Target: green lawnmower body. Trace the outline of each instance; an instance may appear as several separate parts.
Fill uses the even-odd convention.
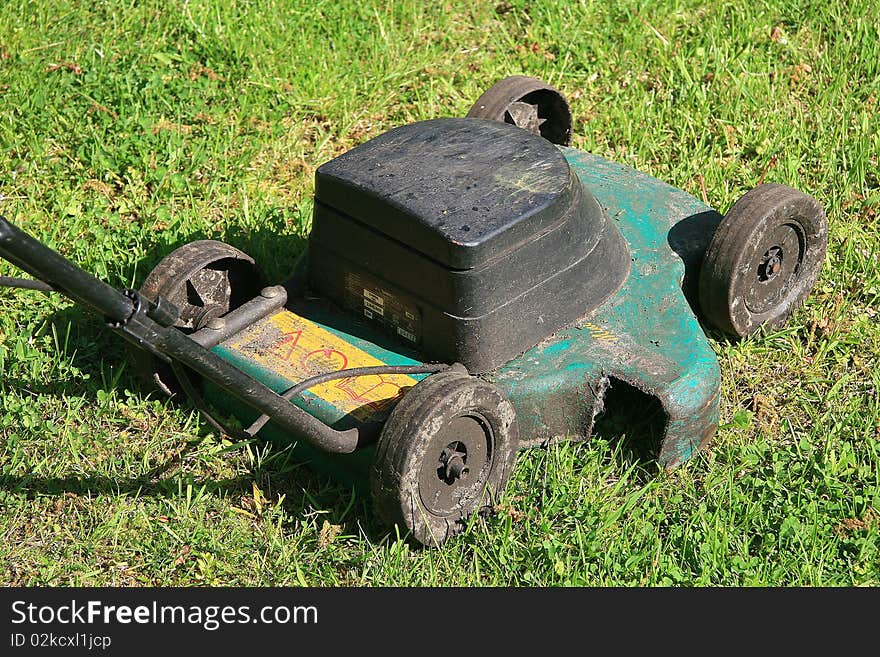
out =
[[[590,436],[594,420],[602,410],[606,389],[621,381],[659,400],[667,419],[657,458],[665,468],[680,465],[706,444],[718,424],[719,363],[693,311],[694,293],[685,294],[683,284],[692,293],[702,256],[722,216],[691,195],[636,170],[569,147],[559,147],[580,181],[597,199],[628,243],[632,267],[621,288],[599,307],[569,327],[554,334],[483,378],[495,384],[510,399],[517,413],[521,448],[563,439],[585,440]],[[316,300],[292,299],[287,306],[295,314],[385,365],[413,365],[423,362],[417,353],[375,331],[369,326]],[[280,394],[299,381],[285,377],[281,350],[273,347],[286,339],[274,320],[268,317],[250,328],[250,344],[262,345],[259,349],[243,347],[241,336],[235,336],[213,348],[215,352]],[[350,481],[360,480],[372,457],[370,446],[349,454],[328,455],[304,443],[300,446],[314,461]],[[336,429],[347,429],[358,423],[358,415],[308,390],[293,403]],[[226,394],[210,394],[212,401],[247,422],[254,418]],[[293,437],[267,427],[273,439],[289,443]],[[367,408],[359,417],[374,422],[383,409],[371,414]],[[417,381],[426,375],[412,375]]]

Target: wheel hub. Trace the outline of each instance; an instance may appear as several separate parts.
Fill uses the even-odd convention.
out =
[[[481,493],[482,487],[487,479],[494,453],[492,432],[487,421],[481,417],[469,414],[452,418],[437,433],[423,458],[419,478],[419,492],[426,509],[441,516],[455,514]]]
[[[775,246],[767,250],[763,256],[758,269],[758,277],[761,282],[767,282],[778,274],[782,270],[783,255],[782,248]]]
[[[533,104],[518,101],[510,104],[505,113],[505,122],[509,123],[528,130],[537,134],[540,132],[540,126],[546,122],[546,118],[539,117],[539,110],[538,106]]]
[[[805,240],[801,228],[793,223],[787,223],[777,226],[766,234],[762,245],[755,250],[753,258],[757,266],[753,271],[753,282],[748,284],[748,292],[744,295],[747,308],[754,313],[768,312],[785,297],[796,278],[803,258]]]
[[[206,268],[200,270],[186,280],[184,287],[185,300],[182,304],[184,294],[178,301],[183,319],[190,322],[196,330],[203,327],[209,320],[218,317],[228,312],[232,293],[228,271]]]
[[[441,453],[439,460],[438,477],[446,483],[450,485],[460,479],[465,479],[469,473],[469,468],[467,465],[467,451],[466,446],[462,443],[457,441],[447,446]]]

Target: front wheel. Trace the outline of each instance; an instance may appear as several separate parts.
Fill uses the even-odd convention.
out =
[[[729,210],[715,232],[704,258],[699,281],[699,301],[704,318],[717,328],[733,336],[741,338],[751,335],[763,325],[773,328],[781,326],[812,290],[824,261],[827,246],[828,230],[826,215],[819,203],[809,195],[781,184],[762,184],[743,195]]]
[[[517,425],[513,406],[495,386],[458,370],[449,370],[429,377],[415,386],[397,405],[389,417],[380,436],[371,475],[371,490],[378,513],[390,526],[397,525],[421,545],[438,546],[464,529],[466,521],[474,512],[488,512],[504,488],[512,470],[518,445]]]

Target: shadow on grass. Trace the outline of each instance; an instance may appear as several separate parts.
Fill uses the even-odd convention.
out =
[[[253,496],[255,484],[259,487],[268,504],[272,505],[279,494],[285,496],[281,506],[289,520],[284,524],[291,527],[306,519],[318,508],[330,524],[343,526],[343,533],[355,535],[363,532],[371,542],[378,542],[388,531],[371,512],[368,495],[357,487],[348,487],[312,472],[302,463],[262,467],[236,477],[221,479],[199,478],[183,473],[165,474],[177,466],[193,447],[188,446],[166,462],[135,478],[123,479],[107,476],[80,476],[0,475],[0,489],[8,494],[33,499],[48,496],[129,496],[134,498],[153,497],[171,500],[187,500],[189,491],[229,500],[233,505],[252,512],[248,505]]]
[[[287,223],[283,211],[268,210],[260,220],[260,227],[256,229],[245,229],[235,224],[230,224],[222,236],[201,232],[190,234],[184,239],[169,239],[163,235],[158,235],[150,254],[137,262],[138,284],[142,283],[150,271],[168,254],[187,243],[199,240],[216,240],[224,242],[251,256],[266,275],[270,284],[277,284],[286,278],[293,269],[296,258],[304,250],[307,239],[293,230]]]

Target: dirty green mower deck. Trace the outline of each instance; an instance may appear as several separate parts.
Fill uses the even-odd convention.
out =
[[[563,152],[576,173],[614,220],[630,246],[631,264],[625,283],[610,300],[571,326],[558,332],[486,376],[513,402],[519,423],[521,447],[540,445],[555,439],[588,439],[596,415],[603,410],[603,398],[612,380],[622,381],[660,400],[668,419],[658,458],[664,466],[676,466],[689,458],[712,434],[717,424],[720,375],[717,359],[682,290],[686,259],[697,262],[721,217],[718,213],[688,194],[630,168],[566,147]],[[215,352],[280,393],[313,374],[369,365],[414,365],[421,362],[415,352],[392,351],[379,343],[388,342],[363,322],[318,303],[301,301],[263,320],[214,348]],[[375,375],[353,379],[339,379],[309,391],[293,402],[335,428],[348,428],[358,423],[384,420],[395,400],[426,375]],[[357,453],[348,472],[336,459],[322,459],[331,470],[355,479],[370,457]],[[233,404],[225,410],[241,415],[241,405]],[[221,405],[229,397],[214,394],[212,400]]]
[[[664,423],[654,452],[661,467],[677,467],[708,443],[718,423],[720,370],[700,321],[737,338],[752,334],[763,326],[780,326],[811,290],[824,259],[828,230],[823,209],[809,195],[778,184],[761,185],[743,196],[724,216],[686,193],[640,172],[569,147],[572,122],[569,106],[560,92],[533,78],[513,77],[501,81],[479,98],[466,119],[439,119],[403,126],[377,137],[321,166],[316,173],[315,212],[308,248],[284,285],[268,286],[256,262],[240,250],[216,241],[193,242],[167,254],[138,290],[114,290],[0,218],[0,255],[39,280],[3,279],[0,284],[62,292],[98,313],[131,344],[136,366],[152,386],[187,397],[216,429],[238,438],[261,437],[292,446],[307,461],[350,482],[368,483],[379,516],[419,543],[435,547],[460,531],[471,514],[489,511],[511,475],[518,449],[567,440],[587,440],[618,385],[659,401]],[[639,417],[641,405],[613,410]]]

